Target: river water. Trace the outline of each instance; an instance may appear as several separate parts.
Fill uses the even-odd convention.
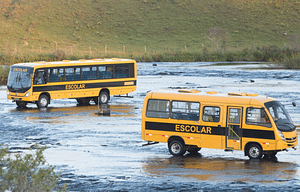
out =
[[[300,76],[298,70],[280,70],[260,69],[269,67],[273,64],[263,63],[242,63],[226,65],[220,65],[220,63],[200,62],[192,63],[138,63],[138,80],[137,91],[129,94],[135,98],[112,97],[109,103],[110,116],[98,116],[98,107],[94,105],[84,106],[77,106],[76,100],[53,100],[47,109],[37,109],[36,105],[31,104],[25,109],[18,109],[14,103],[6,99],[6,86],[0,86],[0,143],[8,144],[11,152],[20,153],[30,153],[29,148],[37,143],[41,146],[48,146],[44,153],[48,163],[56,166],[56,171],[61,174],[60,184],[67,183],[69,191],[229,191],[233,190],[242,191],[300,191],[300,156],[299,149],[277,153],[277,159],[269,160],[250,160],[240,151],[226,152],[222,150],[202,149],[198,155],[186,155],[182,157],[174,157],[170,155],[165,143],[142,147],[146,142],[141,139],[140,131],[141,127],[141,114],[144,97],[147,91],[161,89],[172,89],[189,88],[204,91],[257,93],[273,97],[283,103],[290,114],[295,124],[300,125],[300,92],[299,88]],[[298,103],[297,107],[292,107],[291,102]]]

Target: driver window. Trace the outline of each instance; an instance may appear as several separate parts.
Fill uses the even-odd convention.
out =
[[[37,84],[35,85],[40,84],[45,84],[46,82],[46,72],[44,71],[36,71],[34,80],[34,84]]]
[[[246,123],[249,124],[255,124],[264,126],[269,127],[271,127],[271,124],[268,116],[264,110],[263,108],[257,108],[249,107],[248,109],[247,107],[247,112]]]

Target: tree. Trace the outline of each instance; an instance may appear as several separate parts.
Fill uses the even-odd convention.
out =
[[[219,42],[223,40],[224,40],[224,43],[228,35],[228,31],[227,29],[219,28],[212,28],[208,30],[208,36],[207,34],[206,38],[211,41],[213,46],[216,47],[216,50],[219,50]]]
[[[47,165],[44,157],[42,152],[47,148],[45,147],[39,148],[38,145],[35,154],[27,154],[23,156],[20,154],[15,155],[14,158],[10,158],[10,156],[8,153],[8,148],[0,148],[0,191],[18,191],[16,192],[25,191],[37,192],[40,191],[53,191],[57,184],[59,176],[55,174],[54,170],[54,166]],[[57,191],[66,191],[66,183],[61,190]]]

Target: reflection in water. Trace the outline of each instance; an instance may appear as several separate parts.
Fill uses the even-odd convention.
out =
[[[219,158],[202,158],[201,153],[196,156],[172,157],[168,159],[156,158],[150,158],[146,160],[143,169],[151,175],[160,177],[167,176],[171,177],[172,176],[205,181],[239,181],[262,182],[277,182],[295,179],[297,172],[297,164],[293,163],[279,162],[276,160],[265,159],[257,160],[238,160]]]
[[[66,107],[50,107],[41,109],[37,108],[16,108],[8,112],[10,113],[21,112],[28,121],[42,123],[67,123],[70,119],[74,119],[79,120],[79,119],[86,120],[87,116],[95,116],[95,117],[99,115],[99,111],[106,114],[103,116],[120,117],[134,117],[135,115],[134,111],[135,105],[123,104],[109,105],[107,104],[102,106],[92,105],[82,106],[82,105]]]

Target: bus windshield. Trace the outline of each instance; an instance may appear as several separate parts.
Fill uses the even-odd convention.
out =
[[[277,101],[273,101],[265,103],[265,105],[272,117],[279,131],[294,131],[296,127],[294,125],[287,111],[281,103]]]
[[[30,89],[31,85],[33,70],[33,68],[29,67],[12,66],[10,70],[9,77],[8,75],[7,87],[10,92],[23,93]]]

